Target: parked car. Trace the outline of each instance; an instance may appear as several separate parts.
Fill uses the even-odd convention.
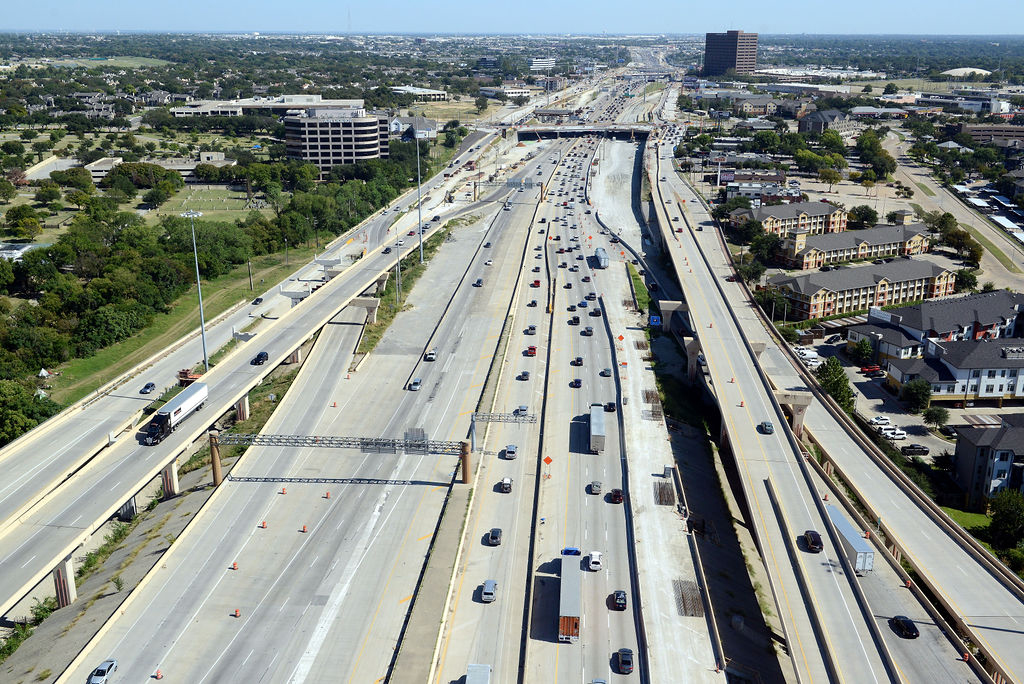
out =
[[[886,438],[892,441],[896,441],[903,440],[907,438],[907,433],[903,430],[897,429],[886,433]]]
[[[803,537],[807,547],[808,551],[815,553],[822,551],[823,545],[820,534],[814,530],[806,530]]]
[[[925,456],[931,452],[927,446],[919,444],[912,444],[901,447],[901,453],[906,456]]]
[[[939,431],[943,436],[955,438],[957,434],[955,427],[947,425],[939,427]]]
[[[875,372],[881,370],[880,366],[873,364],[871,365],[867,365],[860,368],[860,372],[864,374],[874,373]]]
[[[876,416],[871,418],[868,422],[869,424],[874,426],[883,425],[889,425],[891,422],[890,418],[886,416]]]
[[[842,336],[839,334],[834,334],[825,339],[825,342],[829,344],[833,344],[838,342],[842,340]]]
[[[911,618],[901,615],[896,615],[891,620],[891,625],[894,632],[902,638],[911,639],[919,638],[919,629]]]

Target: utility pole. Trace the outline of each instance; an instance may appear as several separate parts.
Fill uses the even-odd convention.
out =
[[[420,264],[424,263],[423,242],[422,196],[421,193],[421,177],[420,154],[420,133],[414,126],[414,137],[416,149],[417,167],[417,193],[418,215],[418,224],[417,231],[419,238],[419,256]]]
[[[181,214],[181,216],[190,220],[194,257],[201,328],[200,326],[205,372],[209,372],[209,363],[205,333],[205,321],[199,268],[197,252],[197,246],[194,225],[195,218],[201,217],[203,213],[193,210],[189,210]]]

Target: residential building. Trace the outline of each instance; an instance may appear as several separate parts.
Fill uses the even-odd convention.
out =
[[[391,137],[401,138],[436,139],[438,131],[438,122],[424,117],[392,117],[389,123],[389,132]]]
[[[988,499],[1005,489],[1024,491],[1024,414],[1006,414],[1001,416],[999,426],[975,425],[957,426],[957,442],[953,460],[953,477],[965,492],[965,506],[971,510],[985,510]]]
[[[541,77],[536,79],[535,84],[547,92],[551,92],[563,90],[568,87],[568,79],[563,76],[550,76],[546,77]]]
[[[784,240],[782,248],[787,267],[800,269],[817,268],[825,265],[865,259],[923,253],[930,248],[929,228],[921,224],[905,225],[890,225],[880,224],[870,229],[813,235],[803,232],[794,233]]]
[[[1024,331],[1024,318],[1018,314],[1024,310],[1024,295],[1002,290],[919,302],[909,306],[885,310],[873,308],[869,311],[866,324],[849,327],[846,341],[851,347],[865,337],[871,339],[879,359],[905,359],[922,357],[926,340],[954,341],[1019,337]]]
[[[923,379],[931,384],[932,402],[946,401],[956,404],[981,400],[990,401],[1002,408],[1003,401],[1024,399],[1024,382],[1019,381],[1024,374],[1024,338],[1006,338],[987,340],[948,341],[925,340],[922,358],[891,359],[887,365],[887,383],[896,391],[912,380]]]
[[[405,94],[412,95],[416,101],[422,102],[429,101],[447,101],[449,96],[447,92],[442,90],[436,90],[412,86],[399,86],[391,88],[392,92],[399,94]]]
[[[734,113],[743,114],[750,116],[759,116],[774,115],[778,109],[778,101],[769,97],[754,97],[736,101],[733,106]]]
[[[738,73],[751,73],[756,69],[758,34],[734,30],[723,33],[706,33],[703,75],[720,75],[732,70]]]
[[[847,229],[847,212],[842,208],[823,202],[803,202],[776,206],[765,206],[755,209],[737,209],[730,213],[730,220],[735,224],[742,223],[749,219],[758,220],[766,231],[785,238],[799,232],[814,234],[840,232]]]
[[[850,116],[856,118],[906,118],[909,113],[905,110],[900,108],[892,107],[857,106],[850,109]]]
[[[361,108],[353,109],[310,109],[298,115],[284,117],[286,150],[288,158],[311,162],[319,168],[323,179],[333,166],[388,157],[389,120],[386,116],[370,113]]]
[[[837,110],[833,110],[816,111],[806,115],[799,120],[798,127],[799,132],[811,132],[820,134],[827,130],[834,130],[844,136],[853,135],[857,129],[857,125],[852,117]]]
[[[799,119],[817,110],[817,106],[808,99],[785,99],[777,101],[777,114]]]
[[[794,320],[818,318],[866,310],[870,308],[940,297],[953,294],[956,272],[923,260],[900,260],[891,263],[796,275],[781,275],[770,278],[767,285],[787,299],[789,315]]]

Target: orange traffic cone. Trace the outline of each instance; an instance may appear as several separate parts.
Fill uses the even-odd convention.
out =
[[[238,569],[237,564],[237,562],[233,562],[232,565],[232,570],[236,570]]]
[[[239,609],[235,609],[234,614],[235,617],[238,618],[240,617],[240,611]]]
[[[304,525],[302,527],[302,533],[306,533],[307,531],[307,527],[308,526]]]
[[[158,669],[155,674],[154,678],[158,680],[162,679],[163,677],[162,671]]]

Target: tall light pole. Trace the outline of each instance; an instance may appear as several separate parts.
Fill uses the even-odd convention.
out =
[[[418,211],[418,224],[417,231],[419,238],[419,258],[421,265],[424,261],[423,250],[423,231],[422,208],[421,183],[420,156],[420,133],[414,126],[414,140],[416,149],[417,167],[417,189]]]
[[[193,247],[198,296],[201,327],[201,335],[205,372],[209,372],[209,364],[206,339],[205,334],[205,323],[199,267],[198,263],[197,246],[194,225],[195,218],[201,217],[203,213],[193,210],[188,210],[180,215],[184,218],[189,218],[190,222]]]

